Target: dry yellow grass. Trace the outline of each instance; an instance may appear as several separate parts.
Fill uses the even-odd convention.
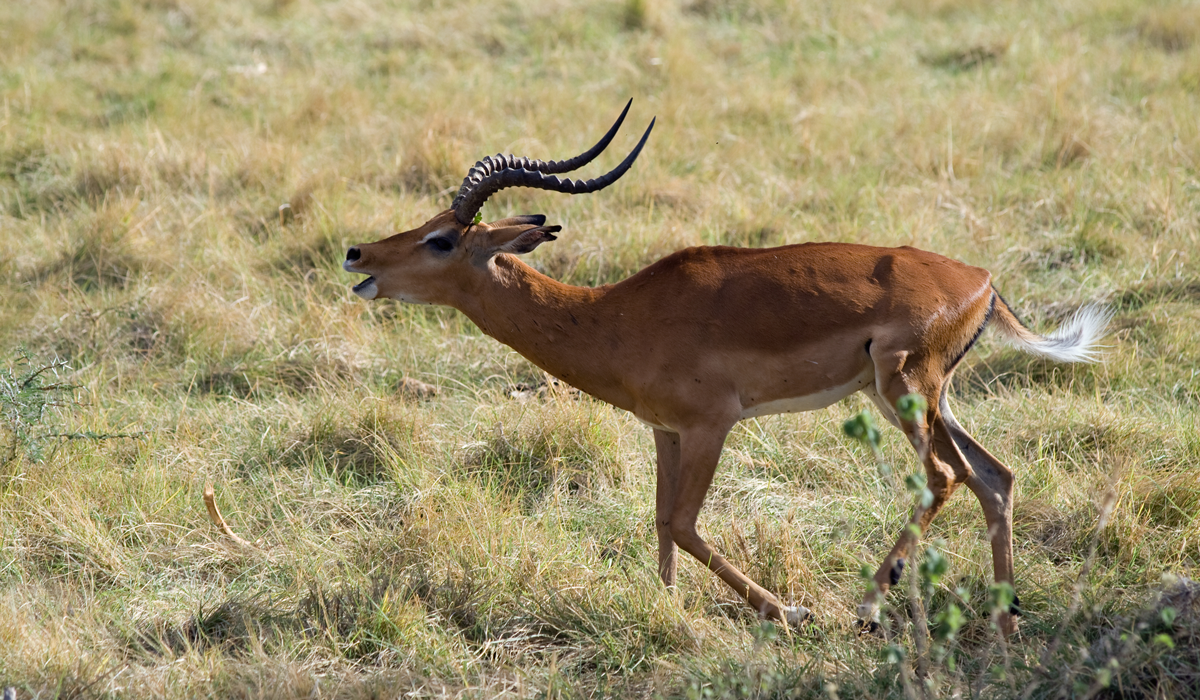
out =
[[[630,96],[633,122],[660,121],[636,168],[614,187],[583,199],[517,190],[492,199],[484,216],[542,212],[565,230],[530,259],[549,274],[576,284],[609,283],[686,244],[761,245],[828,239],[919,246],[988,268],[1025,319],[1050,326],[1084,301],[1106,301],[1118,314],[1103,365],[1055,367],[981,343],[956,381],[956,413],[981,441],[1017,469],[1018,590],[1027,612],[1022,633],[1002,654],[985,614],[990,555],[974,503],[955,498],[931,533],[952,566],[930,601],[931,614],[955,600],[968,614],[937,692],[990,697],[1184,692],[1172,682],[1200,669],[1200,613],[1178,589],[1161,604],[1162,575],[1193,576],[1200,556],[1200,351],[1200,143],[1196,7],[1126,1],[789,3],[776,0],[448,3],[23,0],[0,4],[0,367],[16,367],[19,349],[70,362],[75,398],[34,425],[40,432],[140,433],[137,439],[50,441],[43,460],[22,454],[0,466],[0,681],[27,697],[629,697],[826,697],[903,697],[897,666],[851,630],[863,562],[876,562],[895,536],[910,499],[877,483],[873,455],[840,436],[840,421],[867,405],[858,398],[818,413],[751,421],[734,431],[701,523],[715,544],[765,586],[819,612],[817,627],[787,639],[764,630],[700,564],[684,562],[677,595],[656,584],[652,519],[652,447],[643,426],[606,406],[560,391],[512,393],[543,380],[530,365],[449,310],[356,301],[338,264],[346,246],[418,224],[443,208],[470,163],[494,151],[558,158],[589,144]],[[200,495],[209,480],[230,526],[256,548],[232,546],[209,524]],[[916,467],[902,440],[888,434],[884,456],[904,473]],[[1095,547],[1080,606],[1069,616],[1074,581]],[[432,399],[403,394],[404,376],[438,386]],[[1108,487],[1116,503],[1104,529],[1096,527]],[[1057,637],[1047,674],[1030,671]],[[17,437],[6,412],[3,447]]]

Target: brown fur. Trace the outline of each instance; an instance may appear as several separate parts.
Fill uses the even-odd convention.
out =
[[[996,580],[1012,582],[1011,521],[1012,473],[968,436],[950,415],[943,395],[954,366],[986,323],[994,300],[990,272],[914,248],[882,248],[839,243],[811,243],[764,249],[692,247],[667,256],[618,284],[594,288],[571,287],[546,277],[503,250],[536,248],[542,219],[521,218],[463,228],[448,210],[416,230],[352,249],[345,269],[375,275],[378,295],[455,307],[467,315],[486,333],[513,348],[547,372],[608,403],[631,412],[653,427],[658,458],[657,528],[660,544],[660,575],[669,586],[675,583],[677,545],[702,561],[768,619],[787,620],[787,608],[711,548],[696,532],[696,522],[729,429],[749,411],[795,397],[813,397],[804,409],[827,405],[854,391],[865,390],[891,421],[903,429],[924,461],[933,504],[915,509],[911,521],[924,529],[956,488],[965,483],[982,505],[994,551]],[[906,530],[880,567],[864,602],[866,613],[889,588],[897,562],[905,558],[916,539]],[[913,392],[925,397],[930,409],[922,421],[901,421],[894,412],[897,399]],[[440,229],[452,233],[457,245],[449,254],[434,252],[419,240]],[[996,315],[1007,332],[1015,319],[1002,303]],[[1010,631],[1014,622],[1006,615],[1001,622]]]

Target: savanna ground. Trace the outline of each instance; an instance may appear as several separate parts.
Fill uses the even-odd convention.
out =
[[[1200,212],[1200,5],[1096,1],[870,0],[860,3],[765,0],[479,2],[10,0],[0,4],[0,404],[0,683],[23,697],[918,697],[1194,697],[1200,673],[1200,603],[1190,582],[1200,558],[1200,257],[1196,254]],[[959,372],[952,399],[960,421],[1018,473],[1015,531],[1021,633],[1002,645],[989,619],[990,554],[977,504],[965,491],[941,515],[927,538],[950,566],[923,598],[937,647],[920,660],[903,585],[892,595],[893,642],[855,635],[862,565],[875,565],[897,537],[913,497],[880,477],[872,450],[843,436],[841,422],[868,406],[859,396],[817,413],[745,421],[732,434],[701,522],[714,544],[764,586],[817,612],[816,623],[789,636],[763,624],[705,568],[684,556],[676,594],[656,580],[651,436],[630,416],[545,382],[540,372],[450,310],[358,301],[339,266],[345,247],[417,225],[442,208],[474,159],[497,150],[545,158],[573,155],[598,137],[630,96],[631,118],[612,150],[623,154],[652,114],[660,121],[637,166],[616,186],[588,198],[510,190],[486,204],[485,217],[544,212],[565,231],[529,259],[550,276],[586,286],[616,281],[670,251],[690,244],[774,245],[822,239],[922,247],[992,270],[1005,297],[1038,329],[1048,330],[1082,302],[1103,301],[1116,313],[1102,364],[1053,366],[983,339]],[[208,481],[234,530],[255,544],[239,546],[210,524],[201,497]],[[887,428],[882,457],[902,475],[919,470],[905,440]],[[431,398],[402,391],[405,376],[439,388]],[[951,604],[963,618],[953,637],[945,625]]]

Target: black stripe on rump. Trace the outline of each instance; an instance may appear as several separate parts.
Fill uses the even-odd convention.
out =
[[[975,332],[973,336],[953,360],[947,366],[945,370],[946,374],[950,373],[979,339],[994,314],[997,298],[1000,298],[1002,303],[1004,303],[1002,299],[993,287],[993,293],[990,298],[988,309],[982,322]]]

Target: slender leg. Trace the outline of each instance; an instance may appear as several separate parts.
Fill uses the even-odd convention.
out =
[[[1012,515],[1014,484],[1015,478],[1013,472],[984,448],[958,424],[950,410],[943,392],[939,404],[940,412],[956,447],[970,467],[972,473],[966,484],[978,499],[984,512],[989,540],[992,548],[995,580],[1015,586],[1014,577],[1012,543]],[[1017,629],[1014,614],[1019,614],[1019,600],[1014,599],[1013,609],[1001,614],[999,624],[1004,634],[1012,634]]]
[[[669,517],[668,527],[673,540],[681,548],[706,565],[750,604],[762,617],[783,622],[789,625],[798,624],[808,616],[808,611],[800,606],[791,607],[782,605],[778,598],[747,577],[710,546],[698,533],[696,527],[698,515],[712,480],[729,426],[706,426],[680,433],[680,466],[674,504]]]
[[[877,617],[879,607],[888,590],[899,581],[911,549],[958,486],[968,479],[968,468],[954,453],[950,436],[939,418],[935,417],[930,426],[930,449],[925,461],[927,487],[934,497],[928,508],[918,502],[907,524],[916,526],[917,532],[906,526],[894,546],[882,563],[873,578],[875,585],[866,595],[858,610],[860,618],[869,622]]]
[[[659,544],[659,576],[667,587],[675,587],[677,569],[677,547],[670,532],[670,516],[674,506],[678,479],[680,459],[680,439],[678,434],[657,429],[653,431],[655,442],[657,459],[656,502],[656,527]]]
[[[958,486],[970,477],[970,469],[959,455],[948,430],[939,416],[936,402],[941,390],[941,382],[918,379],[931,373],[922,371],[921,365],[905,352],[889,354],[881,348],[872,348],[872,357],[876,365],[876,388],[872,399],[888,408],[885,415],[900,425],[924,464],[927,481],[926,485],[934,497],[929,505],[916,504],[907,526],[874,575],[874,586],[867,592],[858,608],[859,619],[868,623],[876,621],[882,601],[890,587],[898,583],[911,549]],[[897,417],[893,409],[898,399],[908,393],[918,393],[926,398],[929,408],[923,420],[909,421]]]

